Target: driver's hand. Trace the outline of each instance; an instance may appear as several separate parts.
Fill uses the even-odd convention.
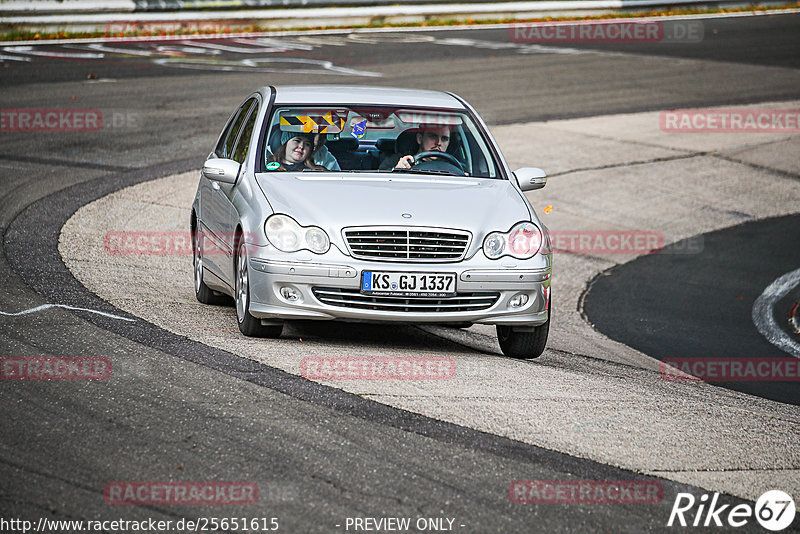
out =
[[[414,157],[410,155],[400,158],[395,167],[397,169],[410,169],[414,163]]]

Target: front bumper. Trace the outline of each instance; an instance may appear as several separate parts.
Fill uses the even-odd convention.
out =
[[[332,247],[334,253],[321,256],[280,253],[271,247],[253,247],[249,258],[250,314],[266,322],[288,320],[338,320],[366,322],[444,323],[448,322],[510,325],[522,327],[540,325],[548,320],[551,267],[551,256],[540,256],[527,260],[493,261],[473,258],[454,263],[408,263],[364,261],[342,254]],[[360,295],[361,273],[366,270],[441,273],[456,273],[457,296],[452,298],[368,297]],[[523,293],[528,301],[517,307],[511,305],[512,298]],[[283,287],[291,287],[295,300],[288,299],[280,292]]]

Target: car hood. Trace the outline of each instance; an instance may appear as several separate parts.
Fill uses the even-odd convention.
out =
[[[490,231],[507,230],[516,222],[529,219],[531,215],[521,195],[508,180],[391,174],[362,174],[324,175],[308,173],[274,173],[257,175],[257,181],[275,212],[289,214],[302,225],[317,225],[325,229],[333,237],[344,227],[381,225],[424,226],[467,230],[478,236]]]

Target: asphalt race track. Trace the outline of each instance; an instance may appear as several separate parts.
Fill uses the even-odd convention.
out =
[[[598,331],[568,347],[555,332],[549,350],[535,363],[507,361],[474,330],[296,325],[272,351],[307,350],[323,356],[335,348],[429,353],[482,362],[481,372],[568,373],[575,379],[561,389],[568,411],[570,398],[597,396],[630,382],[634,400],[646,380],[670,394],[665,410],[682,414],[689,434],[730,412],[755,418],[710,434],[708,443],[679,444],[682,429],[628,415],[627,404],[611,405],[605,420],[578,419],[567,439],[584,440],[583,432],[601,431],[619,450],[588,452],[510,432],[491,431],[507,417],[547,420],[545,393],[525,390],[503,410],[437,417],[436,410],[408,409],[388,399],[408,392],[381,391],[381,395],[314,382],[240,352],[236,342],[201,342],[181,330],[129,312],[139,304],[138,285],[164,292],[147,272],[89,289],[63,257],[69,218],[126,188],[197,171],[233,108],[253,89],[266,84],[335,83],[394,86],[454,91],[474,105],[495,132],[527,142],[534,123],[698,107],[764,105],[800,101],[800,14],[702,19],[703,39],[692,43],[576,43],[549,45],[513,42],[507,28],[305,34],[217,40],[197,38],[0,46],[0,109],[78,109],[101,112],[102,127],[87,131],[0,131],[0,233],[0,356],[104,356],[112,363],[113,377],[102,381],[0,381],[0,519],[107,520],[265,518],[258,530],[285,532],[386,532],[403,530],[356,528],[347,518],[443,519],[407,532],[660,532],[705,530],[665,526],[678,493],[721,494],[725,504],[751,506],[764,489],[784,490],[800,499],[800,390],[797,382],[666,385],[658,377],[658,359],[705,356],[792,358],[757,331],[750,314],[756,300],[774,279],[798,268],[797,186],[800,182],[797,133],[770,141],[771,160],[744,153],[715,160],[722,180],[729,167],[771,179],[763,213],[697,210],[693,216],[714,221],[714,231],[681,232],[704,237],[703,252],[690,255],[653,254],[601,265],[604,275],[570,289],[583,295],[580,312]],[[258,502],[223,506],[113,505],[103,491],[114,481],[248,481],[258,485]],[[652,504],[518,504],[509,499],[510,483],[517,481],[635,481],[661,486],[664,497]],[[560,193],[558,177],[582,172],[600,181],[615,164],[582,163],[611,138],[600,132],[594,146],[576,146],[572,166],[552,169],[546,192]],[[620,172],[634,173],[641,163],[677,164],[696,157],[667,152],[643,139]],[[629,435],[650,440],[641,457],[676,459],[669,466],[645,468],[623,459]],[[788,338],[800,342],[785,316],[800,297],[796,286],[775,303],[774,317]],[[712,459],[710,468],[676,458],[684,447]],[[105,257],[89,255],[82,273],[105,270]],[[716,528],[711,531],[765,532],[753,518],[745,526]],[[126,305],[101,299],[106,290],[131,297]],[[547,140],[529,138],[547,159]],[[739,445],[762,443],[769,455]],[[700,148],[702,158],[715,158],[718,151]],[[166,209],[171,196],[150,200]],[[678,280],[691,280],[686,291],[676,291]],[[227,307],[206,312],[230,317]],[[800,518],[784,531],[800,531]],[[570,391],[597,379],[598,386]],[[559,292],[557,261],[553,285]],[[146,302],[147,314],[161,314]],[[679,187],[665,178],[664,189]]]

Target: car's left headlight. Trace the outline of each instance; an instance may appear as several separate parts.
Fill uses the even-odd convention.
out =
[[[274,214],[265,221],[265,233],[270,243],[278,249],[284,252],[294,252],[307,249],[316,254],[322,254],[328,251],[330,247],[330,241],[328,236],[322,228],[315,226],[303,227],[292,218],[282,214]]]
[[[527,259],[535,255],[542,248],[543,238],[542,231],[534,224],[528,221],[517,223],[507,232],[493,232],[487,235],[484,241],[483,248],[484,254],[490,259],[497,259],[506,255],[521,259]]]

